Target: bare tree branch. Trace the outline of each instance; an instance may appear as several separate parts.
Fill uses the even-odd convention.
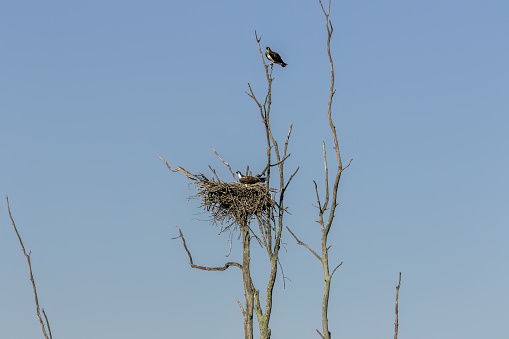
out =
[[[325,140],[323,143],[323,156],[324,160],[325,176],[325,189],[326,195],[324,203],[324,210],[320,212],[322,212],[323,213],[327,208],[329,200],[329,191],[328,176],[328,172],[327,159],[326,155]]]
[[[286,227],[287,229],[295,239],[299,245],[301,245],[305,247],[320,261],[322,261],[322,259],[313,249],[303,242],[298,239],[295,235],[290,229],[287,225]]]
[[[282,160],[274,164],[272,164],[268,163],[262,172],[260,172],[260,175],[262,175],[271,167],[277,166],[281,164],[287,159],[291,156],[291,152],[290,154],[286,155]]]
[[[343,263],[344,262],[339,262],[341,263],[337,265],[334,269],[330,276],[332,279],[332,277],[334,273]]]
[[[44,308],[42,308],[42,312],[45,318],[46,323],[48,328],[49,338],[50,339],[52,339],[52,335],[50,326],[49,321],[45,312]]]
[[[231,253],[233,241],[233,230],[230,229],[230,238],[228,242],[230,243],[229,251],[227,255],[226,254],[226,258],[227,256],[228,258]]]
[[[323,213],[320,200],[318,189],[316,181],[313,180],[314,186],[315,186],[315,190],[317,198],[318,206],[317,206],[320,212],[321,215]]]
[[[283,190],[284,191],[286,191],[287,188],[293,178],[297,173],[300,167],[301,166],[298,166],[294,173],[291,175],[286,184]]]
[[[262,120],[266,119],[265,118],[263,112],[263,107],[259,102],[256,97],[251,87],[250,83],[248,83],[248,87],[250,91],[249,93],[247,92],[245,92],[246,94],[254,100],[260,109]]]
[[[349,164],[348,162],[347,166],[346,166],[341,169],[341,173],[342,172],[348,168],[352,162],[353,161],[353,157],[351,160],[350,158]]]
[[[213,146],[212,148],[217,157],[227,166],[230,171],[231,174],[235,181],[237,181],[237,180],[234,173],[231,168],[229,164],[223,160],[219,154],[218,154],[214,148]]]
[[[399,325],[398,316],[398,305],[399,291],[401,284],[401,272],[399,272],[399,282],[397,286],[396,287],[396,292],[395,311],[395,330],[394,339],[397,339],[398,335],[398,329]]]
[[[235,266],[241,269],[242,271],[242,265],[236,262],[228,262],[222,267],[209,267],[197,265],[193,263],[193,260],[190,252],[187,247],[185,239],[180,228],[177,227],[179,231],[179,236],[177,237],[172,238],[172,239],[176,239],[181,238],[183,243],[183,245],[188,255],[189,259],[189,263],[191,267],[203,270],[212,271],[223,271],[230,267],[231,266]]]
[[[291,154],[287,154],[288,144],[292,128],[291,125],[282,154],[280,151],[277,142],[272,133],[270,125],[270,117],[272,98],[273,64],[267,65],[264,58],[260,43],[261,39],[255,30],[255,35],[260,55],[267,79],[267,90],[263,104],[256,97],[250,84],[248,82],[249,91],[247,95],[254,100],[256,104],[265,127],[267,147],[267,164],[262,173],[266,173],[266,188],[269,189],[271,180],[271,167],[278,166],[279,178],[279,197],[278,202],[274,201],[278,208],[278,214],[277,219],[273,218],[267,221],[269,224],[274,222],[274,227],[269,225],[265,227],[267,243],[268,244],[267,251],[270,262],[270,270],[269,279],[266,287],[265,304],[265,310],[262,310],[259,298],[259,291],[253,287],[255,304],[255,311],[257,316],[260,329],[260,338],[269,339],[271,335],[271,331],[268,326],[272,310],[272,295],[278,267],[278,257],[281,244],[281,238],[283,227],[283,217],[286,210],[283,203],[285,189],[289,186],[284,181],[284,162]],[[271,158],[273,150],[276,159],[276,163],[272,164]],[[297,170],[292,177],[296,174]]]
[[[323,335],[322,334],[318,329],[316,329],[317,333],[324,339],[325,339],[325,336]]]
[[[179,171],[185,175],[189,178],[193,180],[194,180],[194,174],[193,174],[190,172],[181,167],[180,166],[175,169],[172,169],[166,160],[159,156],[157,157],[164,162],[166,164],[167,168],[173,172],[175,172]]]
[[[46,339],[50,339],[47,334],[44,321],[41,316],[36,286],[32,271],[30,253],[27,254],[21,238],[16,226],[10,210],[8,195],[6,197],[8,212],[10,218],[15,231],[20,243],[23,253],[27,260],[29,270],[30,278],[32,284],[35,300],[36,308],[36,312],[40,322],[41,327],[43,334]],[[49,324],[47,320],[46,314],[44,313],[46,320],[48,328],[49,330]]]
[[[287,137],[285,142],[283,154],[283,157],[286,158],[287,150],[289,142],[289,141],[293,126],[293,123],[291,123]]]
[[[260,43],[262,37],[262,33],[258,38],[257,33],[255,29],[255,37],[259,47],[260,47]],[[260,52],[262,60],[262,62],[265,67],[266,70],[267,68],[267,66],[263,57],[263,53],[261,52],[261,48],[260,48]]]
[[[292,281],[289,277],[285,276],[284,272],[283,267],[279,259],[279,257],[277,260],[279,264],[281,271],[281,272],[283,279],[283,286],[284,290],[286,287],[285,280],[288,279],[291,283]]]
[[[237,298],[236,300],[240,308],[243,315],[245,314],[244,308],[243,307],[241,303]]]
[[[219,183],[220,181],[221,183],[221,181],[216,172],[209,164],[208,166],[209,168],[217,179]]]
[[[261,33],[259,38],[257,35],[256,29],[255,31],[255,37],[258,43],[261,41],[262,35]]]

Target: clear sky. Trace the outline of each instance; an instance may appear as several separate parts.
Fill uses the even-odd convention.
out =
[[[312,179],[323,185],[322,140],[333,155],[326,115],[329,76],[324,19],[317,1],[42,1],[4,1],[0,7],[0,196],[9,196],[13,215],[31,257],[40,299],[50,319],[54,338],[90,339],[133,338],[240,338],[243,334],[242,316],[235,299],[243,300],[241,273],[235,268],[222,272],[207,272],[191,269],[174,226],[181,226],[196,263],[221,267],[226,260],[240,260],[240,243],[235,241],[228,259],[228,235],[217,236],[218,228],[210,226],[195,200],[186,199],[196,192],[183,175],[168,172],[158,155],[193,172],[206,172],[210,163],[225,180],[229,175],[210,149],[212,145],[235,169],[243,170],[249,164],[254,171],[264,168],[265,136],[256,106],[245,93],[248,81],[260,97],[266,86],[253,30],[263,34],[262,45],[279,52],[288,66],[274,69],[272,127],[280,141],[294,122],[287,171],[301,168],[288,192],[286,224],[313,247],[318,248],[319,236]],[[400,292],[400,339],[506,338],[509,300],[509,219],[508,214],[509,118],[509,2],[491,0],[333,1],[331,18],[335,29],[332,46],[337,80],[334,114],[344,160],[355,158],[340,182],[341,205],[329,239],[331,263],[345,262],[333,277],[329,324],[334,338],[380,338],[393,336],[395,288],[399,270],[404,275]],[[319,262],[285,233],[281,261],[290,283],[278,277],[271,325],[273,338],[318,338],[314,328],[319,328],[323,278]],[[13,339],[41,338],[25,261],[2,199],[0,211],[0,338]],[[262,274],[266,257],[254,246],[254,270]],[[254,282],[263,289],[261,278]]]

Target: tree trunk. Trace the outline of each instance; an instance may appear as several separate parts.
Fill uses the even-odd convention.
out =
[[[243,254],[243,262],[242,267],[243,281],[245,293],[245,310],[243,310],[244,322],[245,335],[245,339],[253,339],[253,303],[254,295],[252,285],[252,281],[250,275],[250,242],[249,229],[246,221],[241,227],[242,236]]]

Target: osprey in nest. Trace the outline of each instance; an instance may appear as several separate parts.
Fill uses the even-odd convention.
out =
[[[247,185],[252,184],[262,183],[266,181],[266,178],[258,176],[246,176],[242,175],[240,171],[235,172],[238,174],[239,180],[240,183],[243,184]]]
[[[266,53],[265,53],[268,60],[272,62],[270,63],[275,63],[280,65],[284,68],[287,64],[283,61],[281,57],[277,52],[271,51],[270,47],[267,46],[266,49]]]

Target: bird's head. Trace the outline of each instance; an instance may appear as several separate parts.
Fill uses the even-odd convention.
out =
[[[267,46],[266,49],[267,52],[270,52],[271,51],[270,47]]]
[[[243,177],[240,171],[236,171],[237,175],[238,175],[239,179]]]

